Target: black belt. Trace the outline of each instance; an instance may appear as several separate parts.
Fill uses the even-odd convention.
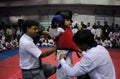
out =
[[[41,68],[36,68],[32,69],[22,69],[22,71],[30,71],[39,69]]]
[[[76,51],[74,49],[66,48],[57,48],[57,50],[65,50]]]
[[[77,53],[80,51],[76,50],[67,48],[57,48],[57,50],[64,50],[75,51],[79,59],[81,56]]]

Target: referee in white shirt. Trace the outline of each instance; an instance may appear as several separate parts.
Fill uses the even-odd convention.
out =
[[[94,39],[94,35],[88,30],[82,30],[78,31],[74,36],[73,39],[76,44],[83,53],[83,56],[81,60],[79,61],[72,67],[69,66],[64,59],[65,55],[63,53],[60,57],[60,62],[64,71],[67,75],[72,77],[79,76],[83,75],[84,74],[88,73],[91,79],[116,79],[116,76],[114,66],[111,58],[108,51],[107,50],[107,49],[102,46],[98,45],[97,44]]]
[[[27,20],[24,22],[24,26],[22,28],[23,33],[24,33],[21,37],[19,41],[19,46],[20,62],[20,66],[22,70],[22,75],[23,79],[46,79],[44,72],[42,68],[42,64],[40,62],[41,58],[45,57],[51,54],[56,51],[56,48],[53,48],[47,51],[43,52],[35,45],[33,41],[35,40],[33,40],[36,36],[38,31],[38,27],[39,23],[35,21],[31,20]],[[50,68],[53,69],[55,68]]]

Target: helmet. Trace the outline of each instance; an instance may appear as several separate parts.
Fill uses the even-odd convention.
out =
[[[56,15],[53,17],[53,21],[62,22],[64,21],[63,17],[60,15]]]
[[[52,25],[51,23],[52,27],[53,28],[59,27],[63,24],[64,20],[63,17],[60,15],[55,15],[52,20]]]
[[[55,15],[61,15],[64,19],[68,19],[72,20],[72,11],[68,10],[62,10],[57,12],[56,11]]]

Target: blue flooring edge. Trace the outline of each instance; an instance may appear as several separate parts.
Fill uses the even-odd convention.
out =
[[[16,48],[11,50],[6,50],[2,52],[0,52],[0,61],[1,61],[7,58],[15,55],[18,54],[18,49],[20,48]]]
[[[0,52],[0,61],[1,61],[8,58],[13,56],[19,53],[18,50],[19,52],[19,48],[17,48],[10,50],[6,50],[2,52]],[[37,46],[40,48],[52,48],[54,46]]]

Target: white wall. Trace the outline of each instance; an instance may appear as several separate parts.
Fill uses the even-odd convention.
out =
[[[97,21],[101,21],[100,22],[103,26],[104,22],[104,21],[108,21],[108,24],[111,25],[111,23],[115,22],[116,25],[116,23],[120,25],[120,17],[115,17],[105,16],[101,16],[87,15],[83,15],[76,13],[74,13],[72,17],[73,23],[73,25],[76,23],[80,24],[81,20],[82,22],[83,20],[84,24],[87,24],[89,21],[92,26],[94,23],[97,23]],[[45,15],[47,16],[43,16],[43,18],[41,15],[40,23],[44,25],[46,27],[47,27],[52,24],[51,23],[51,22],[53,15],[48,15],[50,16]],[[46,17],[50,17],[48,18],[44,18]]]
[[[98,20],[99,21],[101,21],[99,22],[103,25],[106,20],[110,26],[112,22],[113,24],[114,20],[114,17],[108,16],[96,16],[95,19],[96,24]]]
[[[23,6],[36,5],[52,4],[92,4],[105,5],[120,5],[120,0],[28,0],[30,1],[26,0],[22,0],[16,1],[18,0],[14,1],[10,1],[4,2],[0,2],[0,5],[1,7],[6,6]]]
[[[112,0],[81,0],[81,3],[84,4],[95,4],[102,5],[106,5],[110,4],[110,1]]]
[[[81,0],[48,0],[48,4],[80,4],[81,2]]]
[[[94,24],[95,20],[95,16],[89,15],[83,15],[77,14],[73,14],[73,17],[72,18],[74,23],[76,23],[80,24],[82,20],[83,21],[85,25],[86,24],[89,22],[92,24]]]
[[[108,16],[104,17],[105,16],[99,16],[87,15],[83,15],[75,13],[74,15],[73,13],[72,21],[73,19],[73,24],[78,23],[79,25],[81,21],[83,21],[85,25],[86,24],[89,22],[90,22],[92,26],[95,22],[100,21],[101,24],[104,24],[104,21],[108,21],[109,26],[112,22],[113,23],[114,20],[115,24],[118,24],[120,27],[120,17],[112,17]],[[10,22],[14,23],[18,21],[18,19],[32,19],[40,22],[40,24],[41,24],[47,28],[47,27],[51,25],[51,20],[52,22],[53,15],[49,15],[48,17],[48,15],[44,16],[35,15],[33,16],[13,16],[9,17],[9,19],[6,17],[1,17],[0,19],[5,22],[6,20],[10,20]]]
[[[38,21],[39,19],[39,15],[30,16],[26,16],[23,15],[19,16],[10,16],[9,19],[11,23],[17,23],[18,21],[18,19],[22,19],[26,20],[27,19],[34,20]]]
[[[120,25],[120,17],[115,17],[115,23]]]
[[[92,4],[105,5],[120,5],[120,0],[48,0],[48,4]]]

